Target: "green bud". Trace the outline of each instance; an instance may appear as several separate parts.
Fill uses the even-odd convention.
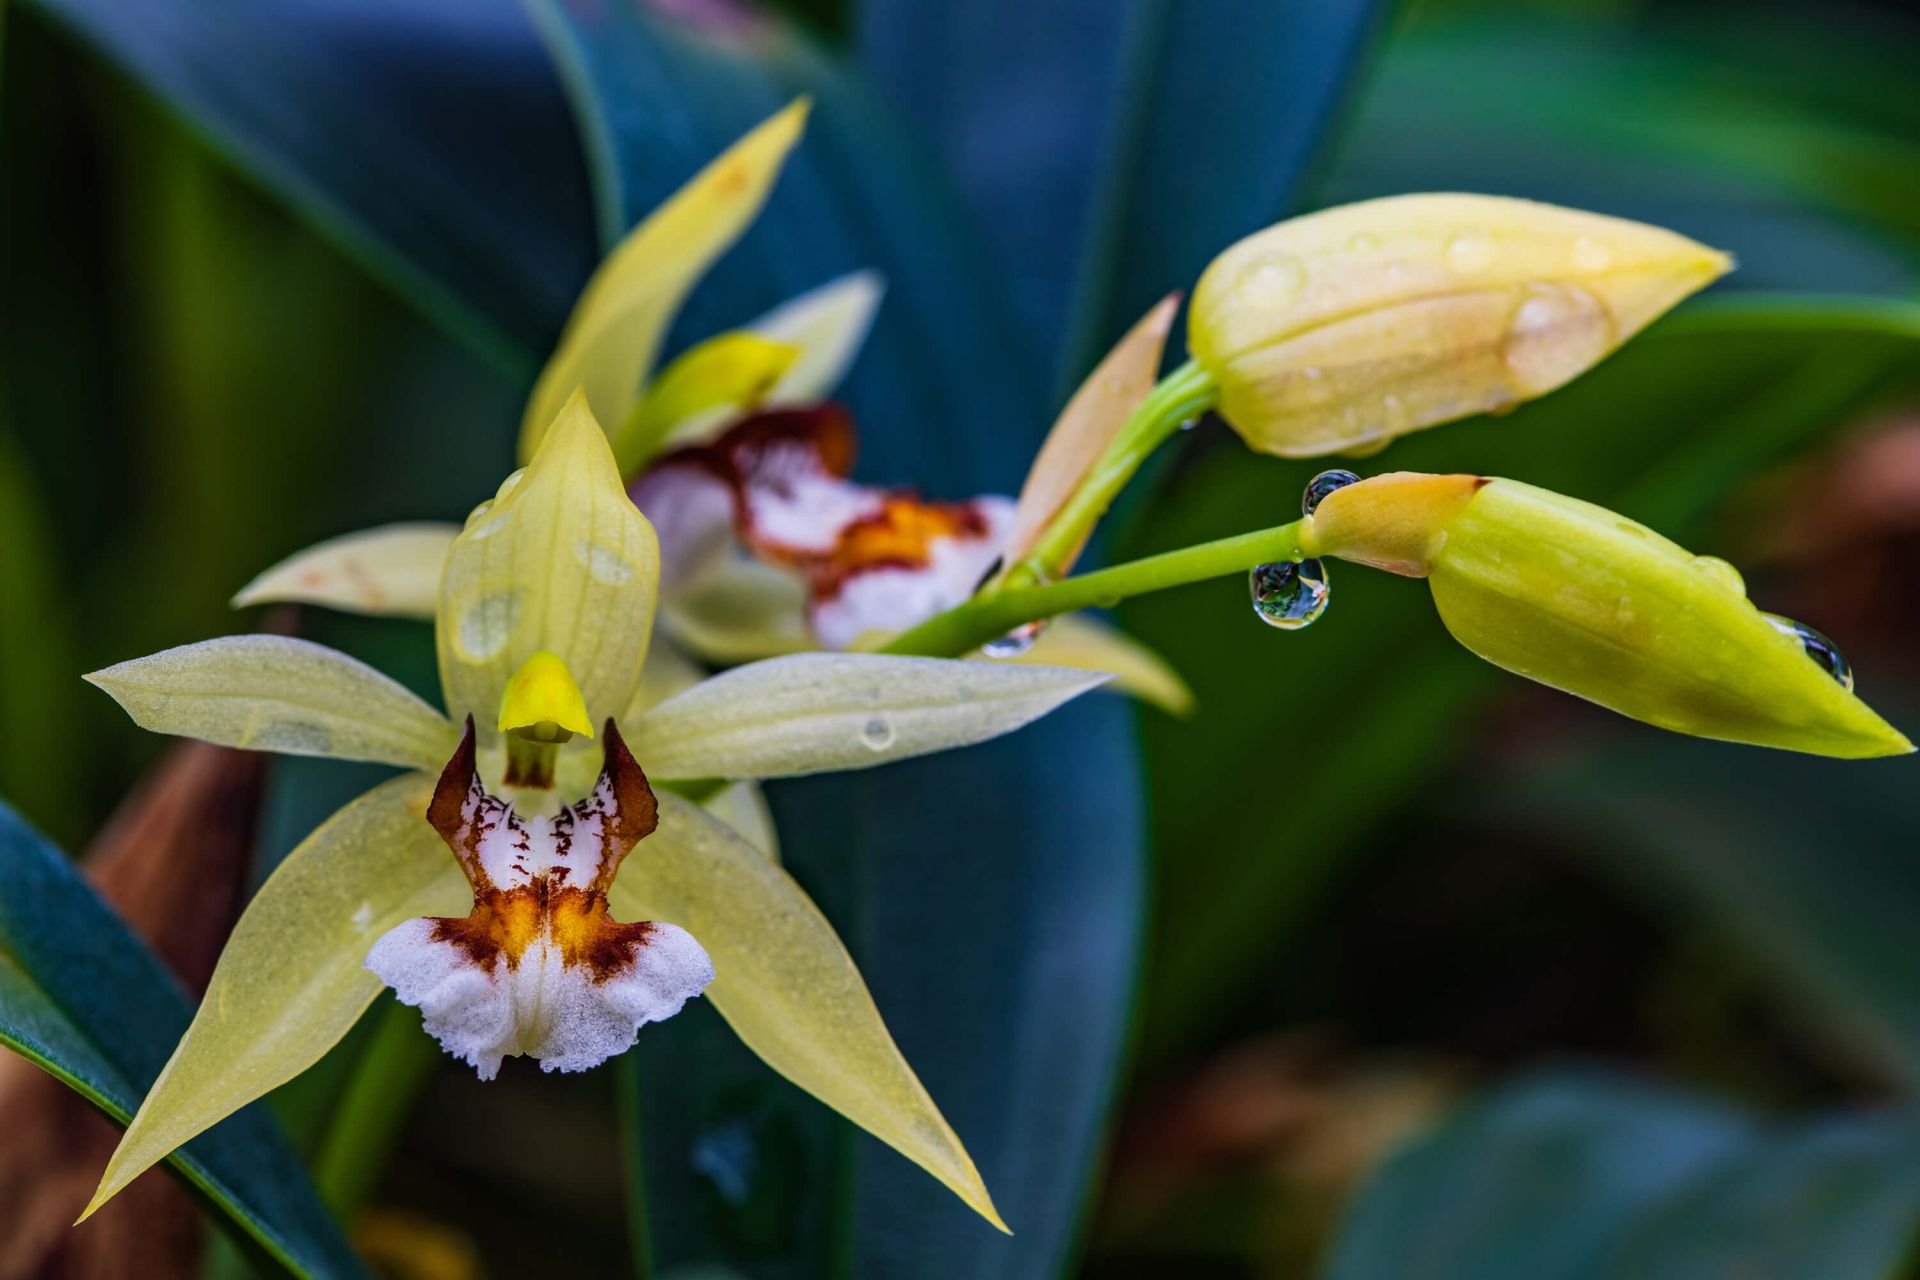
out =
[[[1473,414],[1502,409],[1553,390],[1593,366],[1652,320],[1729,269],[1728,256],[1661,228],[1527,201],[1475,195],[1420,194],[1366,201],[1290,220],[1251,235],[1216,257],[1195,288],[1189,319],[1190,352],[1218,384],[1218,411],[1256,450],[1292,457],[1371,452],[1400,435]]]
[[[1691,735],[1849,758],[1909,753],[1913,746],[1812,656],[1801,638],[1748,601],[1740,575],[1722,559],[1694,555],[1646,527],[1596,506],[1511,480],[1397,473],[1353,484],[1324,498],[1300,540],[1306,554],[1337,556],[1428,579],[1441,619],[1457,641],[1495,665],[1649,723]]]

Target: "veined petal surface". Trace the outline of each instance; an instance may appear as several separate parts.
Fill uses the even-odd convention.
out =
[[[443,577],[436,631],[441,677],[449,709],[457,719],[473,713],[484,741],[491,740],[502,694],[513,673],[535,652],[548,649],[566,663],[594,718],[626,710],[638,686],[651,632],[659,577],[659,546],[652,527],[625,494],[610,446],[581,395],[569,399],[528,468],[508,478],[494,499],[477,507],[452,547]],[[434,766],[452,754],[450,742]]]
[[[355,613],[428,619],[434,614],[442,570],[459,526],[445,523],[425,522],[392,524],[330,539],[289,557],[260,574],[233,598],[234,608],[274,602],[309,603]]]
[[[727,671],[653,708],[634,728],[634,751],[652,776],[758,778],[858,768],[975,743],[1009,733],[1112,677],[1102,673],[1056,668],[874,654],[807,653],[769,659]]]
[[[437,768],[451,751],[458,735],[447,719],[388,676],[336,650],[297,638],[266,635],[220,637],[164,651],[93,672],[84,678],[109,693],[139,725],[154,732],[197,738],[225,746],[290,754],[385,762],[412,768]]]
[[[1027,652],[1017,657],[982,661],[1022,663],[1109,673],[1114,677],[1112,689],[1139,698],[1173,715],[1187,715],[1194,707],[1193,693],[1182,678],[1164,658],[1126,633],[1083,613],[1056,618],[1043,630]]]
[[[855,965],[825,917],[779,865],[690,801],[663,791],[657,830],[623,868],[610,896],[616,914],[675,923],[699,938],[713,960],[717,976],[706,994],[746,1044],[781,1074],[924,1168],[996,1227],[1005,1228],[971,1159],[892,1040]]]
[[[471,895],[457,863],[424,818],[433,779],[410,774],[383,784],[343,808],[294,849],[257,893],[233,931],[193,1022],[134,1118],[104,1173],[89,1213],[176,1147],[310,1067],[349,1030],[381,988],[379,979],[361,966],[373,941],[404,919],[463,911]]]
[[[556,350],[537,381],[523,419],[519,456],[527,460],[576,387],[584,389],[593,411],[604,424],[617,428],[631,411],[672,318],[690,289],[719,255],[734,242],[762,207],[786,156],[801,134],[808,108],[804,99],[789,106],[744,136],[645,219],[611,252],[589,281],[573,311]]]

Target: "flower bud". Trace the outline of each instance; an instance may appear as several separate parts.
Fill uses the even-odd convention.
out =
[[[1256,450],[1291,457],[1373,451],[1397,436],[1476,413],[1500,410],[1555,389],[1589,368],[1662,313],[1730,268],[1728,256],[1658,227],[1521,200],[1473,195],[1421,194],[1372,200],[1282,222],[1230,246],[1208,267],[1195,290],[1190,315],[1189,349],[1218,385],[1218,411]]]
[[[1493,664],[1652,724],[1688,734],[1848,758],[1890,755],[1913,750],[1907,740],[1853,694],[1845,666],[1817,634],[1761,612],[1747,598],[1739,573],[1723,560],[1694,555],[1651,530],[1597,506],[1510,480],[1397,473],[1353,484],[1328,495],[1305,523],[1300,544],[1305,554],[1337,556],[1428,579],[1441,620],[1458,641]]]

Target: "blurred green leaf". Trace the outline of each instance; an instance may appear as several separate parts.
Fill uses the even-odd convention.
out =
[[[1026,340],[1050,353],[1049,368],[1057,379],[1076,380],[1105,346],[1169,289],[1188,288],[1219,249],[1296,206],[1301,179],[1330,143],[1333,121],[1387,7],[1377,0],[1248,4],[1247,0],[1083,0],[1042,4],[1005,0],[930,6],[907,0],[874,0],[859,7],[861,61],[930,138],[1012,279]]]
[[[556,330],[592,260],[587,190],[561,91],[525,14],[514,0],[417,0],[402,6],[370,0],[286,0],[267,8],[238,0],[32,0],[40,9],[89,42],[187,119],[220,151],[299,210],[316,227],[424,306],[438,321],[514,372],[531,373],[530,351],[538,351]]]
[[[1920,1119],[1901,1113],[1843,1115],[1776,1127],[1716,1104],[1651,1085],[1582,1072],[1559,1072],[1526,1079],[1499,1089],[1397,1154],[1366,1187],[1347,1216],[1327,1274],[1331,1280],[1537,1280],[1660,1280],[1736,1275],[1756,1280],[1882,1280],[1900,1263],[1920,1216]]]
[[[1816,92],[1874,66],[1884,52],[1858,34],[1870,21],[1856,11],[1854,27],[1753,13],[1735,25],[1633,16],[1447,15],[1443,9],[1427,21],[1415,20],[1382,58],[1325,192],[1327,204],[1408,189],[1477,190],[1542,199],[1656,222],[1734,252],[1741,263],[1730,287],[1906,292],[1920,275],[1920,217],[1910,196],[1920,169],[1912,122],[1868,113],[1861,96]],[[1887,77],[1871,101],[1890,103],[1910,97]],[[1743,57],[1728,53],[1728,39],[1743,40]]]
[[[0,734],[13,742],[34,742],[34,749],[9,751],[0,756],[0,793],[23,797],[36,822],[70,833],[80,828],[79,786],[86,757],[80,737],[54,728],[73,725],[82,687],[68,668],[74,620],[70,597],[58,580],[53,535],[35,485],[0,422],[0,603]]]
[[[1503,821],[1547,830],[1599,857],[1601,865],[1646,892],[1678,900],[1735,945],[1746,962],[1794,999],[1797,1010],[1909,1092],[1920,1092],[1920,956],[1912,945],[1913,921],[1920,912],[1920,865],[1914,861],[1912,833],[1920,818],[1909,762],[1855,769],[1784,753],[1747,751],[1650,735],[1607,733],[1550,761],[1497,779],[1483,791],[1480,807]]]
[[[124,1125],[188,1024],[191,1007],[184,993],[75,872],[70,862],[0,804],[0,1040],[66,1083]],[[304,1276],[357,1276],[362,1271],[285,1140],[263,1109],[242,1112],[168,1158],[175,1169],[218,1208],[236,1231],[244,1232],[293,1273]]]
[[[1440,626],[1424,585],[1338,566],[1329,614],[1307,633],[1278,634],[1255,624],[1241,588],[1218,584],[1130,602],[1127,623],[1193,682],[1201,712],[1192,722],[1146,721],[1159,847],[1181,851],[1162,876],[1160,938],[1150,974],[1146,1053],[1156,1059],[1204,1030],[1258,983],[1287,935],[1358,841],[1445,766],[1462,722],[1489,693],[1526,687],[1461,651]],[[1504,417],[1476,419],[1408,437],[1362,469],[1462,471],[1507,475],[1609,506],[1685,543],[1735,484],[1845,422],[1850,412],[1891,385],[1911,384],[1920,342],[1920,306],[1892,301],[1755,298],[1700,305],[1660,324],[1575,384]],[[1139,532],[1144,551],[1285,520],[1315,466],[1256,460],[1225,442],[1174,479]]]

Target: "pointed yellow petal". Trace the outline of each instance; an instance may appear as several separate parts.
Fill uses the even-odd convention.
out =
[[[746,331],[730,331],[696,344],[671,362],[647,389],[616,435],[615,454],[623,475],[634,476],[658,453],[679,424],[695,418],[735,418],[761,405],[799,354],[797,348]]]
[[[789,150],[799,138],[809,107],[801,99],[763,123],[715,160],[631,231],[598,268],[576,305],[555,352],[536,383],[523,418],[520,457],[528,459],[574,389],[583,387],[594,412],[604,424],[621,425],[631,412],[669,323],[687,293],[712,263],[741,234],[761,208]]]
[[[995,1226],[1005,1229],[967,1152],[895,1046],[853,961],[819,909],[778,865],[687,799],[662,791],[658,828],[623,869],[610,894],[613,912],[618,918],[661,920],[685,927],[708,950],[718,975],[706,994],[748,1046],[781,1074],[920,1165]]]
[[[331,539],[304,550],[261,573],[232,599],[235,608],[274,602],[312,603],[355,613],[421,618],[432,618],[442,570],[458,526],[434,523],[392,524]]]
[[[808,653],[764,660],[717,675],[647,712],[633,728],[633,751],[653,777],[766,778],[864,767],[979,742],[1013,731],[1109,678],[1104,673],[954,660],[851,653]]]
[[[805,405],[825,399],[835,391],[863,345],[884,292],[884,280],[877,271],[858,271],[836,279],[787,301],[746,326],[763,337],[795,347],[800,354],[776,384],[766,402],[773,407]]]
[[[449,710],[457,720],[472,713],[489,739],[509,678],[535,651],[550,650],[566,664],[594,719],[628,708],[639,682],[651,630],[659,575],[659,548],[652,528],[625,494],[609,445],[582,398],[576,395],[558,417],[531,464],[504,483],[495,499],[477,508],[451,550],[444,574],[436,630],[441,675]]]
[[[377,761],[424,769],[440,767],[458,737],[449,721],[394,680],[346,655],[309,641],[280,636],[248,635],[219,638],[168,650],[93,672],[84,678],[109,693],[141,727],[160,733],[197,738],[221,745],[288,754]]]
[[[1194,700],[1191,690],[1164,658],[1126,634],[1087,615],[1077,614],[1054,619],[1025,654],[1010,659],[982,659],[995,662],[1014,662],[1111,673],[1115,678],[1110,688],[1137,697],[1174,715],[1184,716],[1193,710]]]
[[[106,1168],[88,1214],[177,1147],[311,1066],[348,1031],[380,989],[380,980],[361,966],[369,946],[388,929],[410,917],[460,914],[471,900],[468,884],[446,847],[424,819],[432,779],[413,774],[381,785],[338,812],[293,851],[256,894],[227,943],[195,1019],[143,1103]]]
[[[1128,332],[1080,386],[1055,423],[1033,464],[1019,496],[1004,557],[1007,564],[1016,564],[1030,552],[1049,521],[1059,511],[1156,382],[1165,342],[1179,304],[1178,294],[1163,299]]]
[[[564,663],[552,652],[541,650],[531,655],[513,675],[502,698],[497,726],[500,733],[533,727],[544,722],[553,724],[570,733],[592,738],[595,734],[581,693]]]

